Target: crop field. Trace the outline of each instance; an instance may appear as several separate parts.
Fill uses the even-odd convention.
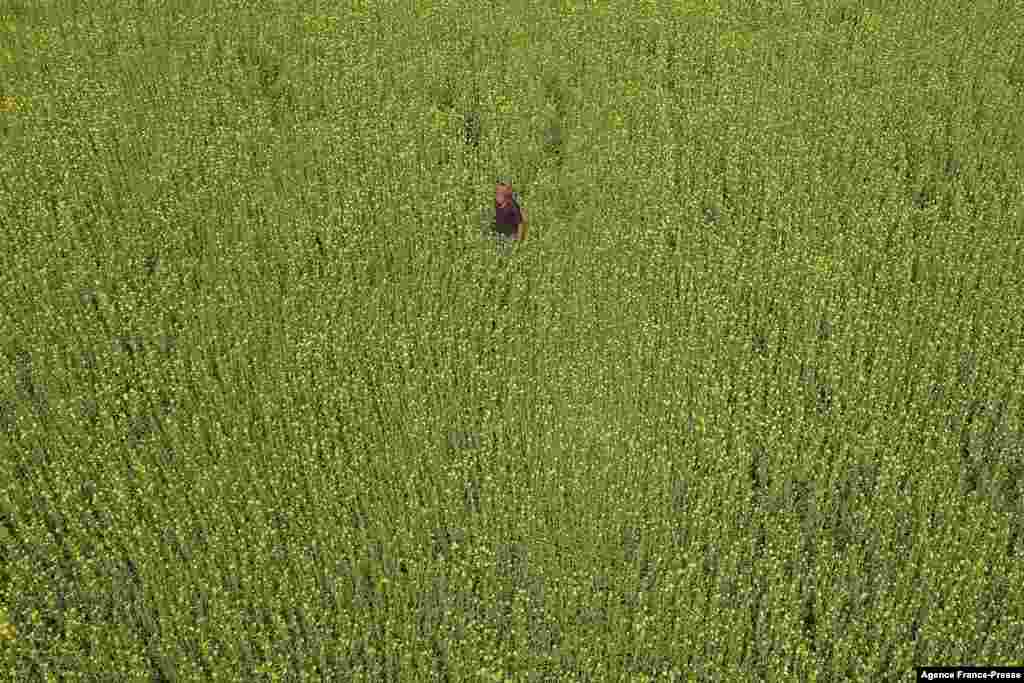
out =
[[[920,665],[1024,665],[1024,4],[1002,0],[762,2],[621,0],[269,2],[0,1],[0,681],[482,681],[903,681]],[[512,182],[530,216],[528,238],[499,253],[479,229],[499,177]]]

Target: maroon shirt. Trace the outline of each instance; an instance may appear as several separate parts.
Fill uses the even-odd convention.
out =
[[[522,216],[520,210],[513,202],[503,208],[495,204],[496,217],[495,224],[496,232],[505,236],[514,237],[517,231],[517,226],[522,223]]]

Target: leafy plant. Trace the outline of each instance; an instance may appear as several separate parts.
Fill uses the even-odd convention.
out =
[[[297,15],[266,3],[206,10],[49,7],[15,19],[47,42],[0,37],[19,65],[2,85],[19,109],[1,114],[0,207],[0,595],[18,627],[2,622],[1,665],[17,681],[43,680],[55,670],[87,680],[718,680],[896,680],[917,661],[1019,661],[1022,594],[1022,340],[1018,100],[998,74],[1011,63],[1020,31],[989,8],[809,6],[637,3],[609,6],[361,2],[329,14]],[[480,241],[476,207],[490,205],[496,174],[510,175],[532,217],[528,247],[500,257]]]

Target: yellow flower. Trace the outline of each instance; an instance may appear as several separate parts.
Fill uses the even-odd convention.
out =
[[[883,21],[879,14],[869,11],[865,13],[862,22],[863,28],[868,33],[877,33],[881,28]]]
[[[326,15],[305,15],[303,19],[306,29],[313,33],[322,34],[333,32],[336,28],[337,24],[337,17]]]
[[[739,51],[750,50],[753,46],[753,37],[751,33],[738,31],[729,31],[722,34],[719,40],[720,44],[723,49],[733,49]]]
[[[16,636],[17,632],[15,626],[9,623],[0,624],[0,640],[14,640]]]
[[[432,128],[436,131],[442,131],[446,129],[447,125],[447,115],[435,107],[431,110],[431,120]]]
[[[16,111],[18,109],[17,102],[14,97],[8,96],[0,97],[0,112],[9,113]]]

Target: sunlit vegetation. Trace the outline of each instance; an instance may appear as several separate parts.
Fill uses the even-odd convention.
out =
[[[77,3],[0,3],[0,544],[0,669],[19,681],[443,681],[904,681],[915,664],[1019,663],[1024,641],[1024,66],[1022,10],[1007,2],[627,2]],[[500,177],[511,179],[531,217],[528,240],[497,255],[477,225]]]

